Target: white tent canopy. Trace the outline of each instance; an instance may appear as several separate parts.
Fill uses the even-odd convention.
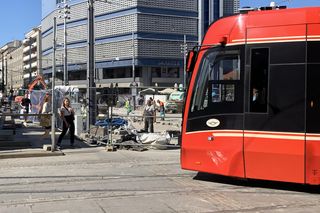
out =
[[[55,89],[65,93],[70,92],[79,92],[79,88],[75,86],[55,86]]]
[[[155,94],[156,94],[156,90],[152,88],[146,88],[148,89],[141,90],[139,93],[139,95]]]
[[[176,91],[178,91],[172,88],[166,88],[158,92],[161,94],[170,94]]]

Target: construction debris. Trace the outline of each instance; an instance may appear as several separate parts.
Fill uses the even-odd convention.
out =
[[[180,134],[180,131],[164,131],[160,133],[148,133],[141,130],[136,129],[133,125],[133,123],[130,119],[128,120],[121,118],[113,118],[111,119],[106,119],[98,121],[94,127],[90,130],[90,134],[86,134],[81,136],[84,140],[91,144],[95,142],[99,145],[105,145],[110,151],[112,146],[117,149],[122,149],[138,151],[144,151],[150,149],[165,149],[174,147],[176,148],[180,146],[175,142],[171,144],[171,140],[176,141],[177,136]]]

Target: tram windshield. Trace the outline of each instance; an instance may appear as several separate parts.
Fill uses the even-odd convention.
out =
[[[222,51],[214,50],[210,51],[203,57],[195,84],[193,92],[193,96],[191,108],[191,112],[206,111],[211,105],[218,104],[233,104],[236,100],[236,82],[240,80],[240,56],[238,50],[226,50]]]

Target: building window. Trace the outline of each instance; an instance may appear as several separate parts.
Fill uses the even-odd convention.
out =
[[[127,73],[126,75],[126,71],[125,68],[119,68],[114,70],[115,74],[115,77],[118,78],[125,78],[127,74],[128,75],[132,75]]]
[[[142,77],[142,67],[135,67],[135,77]]]
[[[114,69],[112,69],[104,68],[103,71],[103,79],[107,79],[114,78]]]
[[[120,67],[118,68],[104,68],[103,71],[103,79],[123,78],[128,78],[132,77],[132,68],[130,67]],[[139,72],[136,72],[136,76],[137,78],[137,73]]]
[[[70,81],[75,80],[86,80],[86,74],[87,76],[86,70],[81,70],[77,71],[73,71],[68,73],[68,77]]]
[[[177,67],[169,67],[167,70],[167,77],[174,78],[179,78],[179,68]]]
[[[56,0],[56,4],[64,3],[64,0]]]
[[[179,67],[152,67],[151,69],[152,77],[157,78],[179,78]]]
[[[161,67],[152,67],[151,69],[152,77],[159,78],[161,77]]]

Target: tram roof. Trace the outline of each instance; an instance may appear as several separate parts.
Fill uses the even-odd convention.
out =
[[[306,35],[306,24],[310,24],[314,29],[308,31],[308,35],[313,36],[318,36],[320,41],[320,7],[308,7],[304,8],[283,9],[250,11],[245,14],[240,14],[220,19],[212,24],[204,38],[203,45],[211,45],[220,43],[223,41],[229,45],[234,44],[241,44],[249,41],[252,42],[256,41],[261,42],[268,42],[291,41],[289,40],[296,41],[302,40]],[[319,30],[315,29],[319,28]]]

